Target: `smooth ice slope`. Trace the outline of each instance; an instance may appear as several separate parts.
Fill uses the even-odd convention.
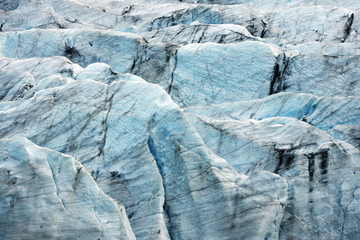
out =
[[[126,215],[124,207],[107,196],[97,186],[95,182],[80,163],[70,156],[62,154],[46,148],[41,148],[24,138],[16,137],[11,139],[5,138],[0,141],[1,156],[0,161],[0,199],[1,205],[0,232],[3,239],[111,239],[135,239]]]
[[[245,100],[267,96],[269,92],[272,73],[280,51],[266,44],[257,42],[243,42],[223,45],[219,44],[208,43],[202,44],[193,44],[185,46],[178,50],[176,66],[173,77],[173,81],[169,92],[172,97],[180,106],[205,105],[240,100]]]

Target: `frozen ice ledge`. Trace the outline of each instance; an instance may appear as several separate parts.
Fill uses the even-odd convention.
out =
[[[263,240],[312,239],[360,239],[360,74],[359,21],[360,5],[358,1],[246,0],[183,1],[169,0],[136,1],[88,0],[26,0],[8,1],[0,1],[0,235],[2,239],[142,239],[259,239]]]

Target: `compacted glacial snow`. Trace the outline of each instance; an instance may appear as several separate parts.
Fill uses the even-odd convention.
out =
[[[356,0],[325,1],[304,0],[150,0],[63,0],[2,0],[0,4],[0,235],[2,239],[206,239],[282,239],[360,239],[360,3]]]

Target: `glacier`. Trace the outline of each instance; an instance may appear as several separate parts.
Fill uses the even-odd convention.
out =
[[[4,239],[215,239],[325,239],[360,239],[360,49],[358,45],[360,41],[360,5],[359,1],[249,0],[101,0],[2,0],[0,5],[0,236]]]

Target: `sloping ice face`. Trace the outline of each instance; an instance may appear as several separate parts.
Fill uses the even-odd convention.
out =
[[[356,1],[318,1],[286,0],[180,1],[172,0],[130,1],[94,0],[36,1],[0,1],[0,235],[5,239],[280,239],[360,239],[360,123],[359,14],[360,4]]]

